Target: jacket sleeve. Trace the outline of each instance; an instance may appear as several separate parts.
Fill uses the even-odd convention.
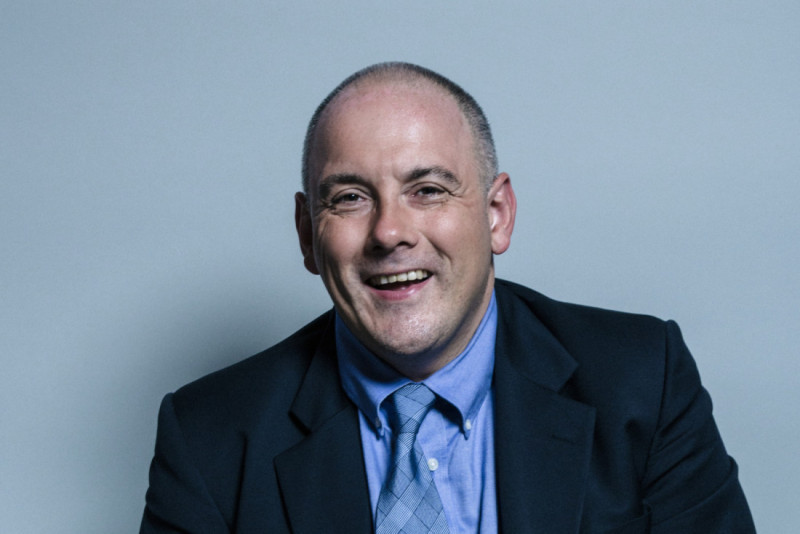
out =
[[[163,400],[160,408],[155,451],[149,474],[149,487],[146,494],[146,504],[140,529],[140,534],[185,532],[196,533],[228,533],[229,529],[208,491],[202,476],[195,463],[183,435],[178,418],[173,405],[172,394],[168,394]]]
[[[642,483],[645,504],[651,512],[651,533],[656,534],[690,533],[705,534],[754,534],[755,529],[746,500],[738,480],[736,463],[727,454],[712,415],[711,399],[701,384],[695,363],[684,343],[677,325],[671,321],[666,324],[666,364],[657,432],[652,442]]]

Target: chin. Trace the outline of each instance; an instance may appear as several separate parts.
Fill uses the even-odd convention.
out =
[[[432,356],[437,354],[442,349],[439,337],[431,339],[425,336],[415,336],[398,341],[398,338],[393,338],[389,340],[374,340],[376,348],[375,353],[387,362],[406,362],[413,365],[415,362],[424,363],[424,361],[430,361]]]
[[[377,346],[384,352],[408,356],[427,353],[436,347],[438,339],[428,321],[416,319],[405,321],[396,320],[389,328],[380,329],[377,336],[373,335],[372,337]]]

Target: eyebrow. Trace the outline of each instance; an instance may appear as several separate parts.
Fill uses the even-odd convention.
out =
[[[433,167],[417,168],[411,171],[407,176],[407,180],[410,181],[418,180],[429,175],[434,175],[439,177],[452,184],[456,185],[460,184],[460,182],[454,173],[443,167],[439,166],[431,166]]]

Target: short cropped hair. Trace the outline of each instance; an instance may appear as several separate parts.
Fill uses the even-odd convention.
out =
[[[411,82],[426,81],[443,90],[454,99],[470,127],[475,143],[475,153],[479,176],[487,192],[498,172],[497,156],[488,120],[475,99],[457,84],[445,77],[429,69],[413,64],[401,62],[386,62],[369,66],[351,75],[338,85],[318,106],[309,123],[305,136],[302,165],[302,184],[305,194],[309,193],[311,160],[318,125],[322,115],[332,101],[347,88],[360,81],[390,81]]]

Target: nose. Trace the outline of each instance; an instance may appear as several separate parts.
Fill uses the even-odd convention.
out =
[[[384,202],[379,203],[372,215],[369,244],[369,248],[373,251],[390,251],[398,247],[412,247],[416,244],[417,236],[413,215],[408,207],[403,206],[400,202]]]

